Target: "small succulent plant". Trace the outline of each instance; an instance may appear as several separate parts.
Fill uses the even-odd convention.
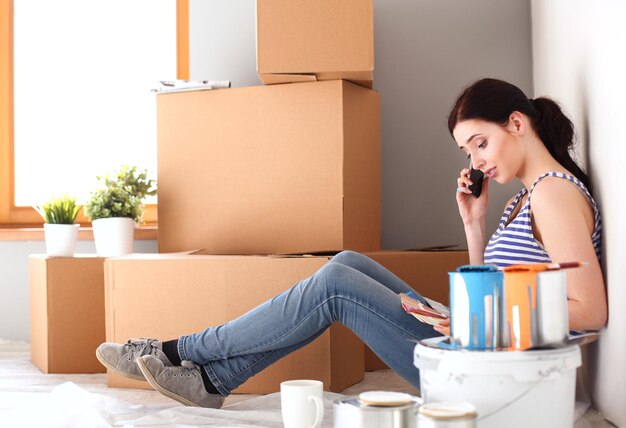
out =
[[[80,206],[76,204],[76,198],[66,195],[54,197],[41,205],[33,207],[40,214],[46,223],[51,224],[73,224],[80,209]]]

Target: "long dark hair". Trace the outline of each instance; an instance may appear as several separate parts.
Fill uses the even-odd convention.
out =
[[[556,102],[549,98],[545,97],[530,99],[516,86],[498,79],[485,78],[474,83],[465,89],[459,97],[453,107],[448,118],[448,127],[451,135],[458,122],[466,120],[475,119],[496,123],[502,126],[507,126],[511,112],[517,111],[526,115],[530,118],[532,127],[553,157],[566,169],[571,172],[591,191],[588,177],[570,156],[570,151],[573,147],[574,128],[572,123]]]

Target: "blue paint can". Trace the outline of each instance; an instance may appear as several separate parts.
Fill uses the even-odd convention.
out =
[[[451,340],[458,345],[466,349],[483,350],[497,349],[499,345],[499,333],[500,309],[503,286],[503,273],[498,271],[496,267],[489,265],[466,265],[458,268],[456,272],[449,272],[451,327]]]

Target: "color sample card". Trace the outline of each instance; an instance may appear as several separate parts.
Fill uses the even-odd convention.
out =
[[[448,318],[448,316],[433,308],[425,305],[414,297],[414,293],[400,293],[402,306],[406,312],[412,315],[422,322],[432,325],[437,325]]]

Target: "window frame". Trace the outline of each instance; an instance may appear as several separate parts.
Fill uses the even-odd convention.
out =
[[[43,220],[32,207],[15,206],[14,151],[13,70],[14,0],[0,0],[0,228],[17,228],[42,227]],[[176,0],[176,43],[177,79],[189,79],[189,0]],[[144,224],[148,226],[157,226],[157,204],[147,204],[145,213]],[[90,223],[81,211],[77,220],[82,226]]]

